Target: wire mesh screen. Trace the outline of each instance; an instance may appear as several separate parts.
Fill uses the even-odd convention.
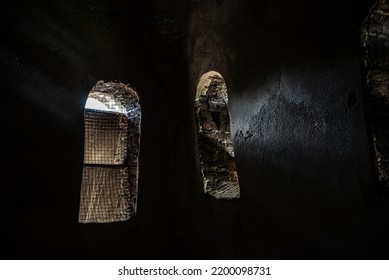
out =
[[[119,82],[111,82],[99,81],[91,91],[89,95],[84,114],[85,121],[84,146],[84,163],[79,213],[79,223],[103,223],[125,221],[132,217],[136,212],[136,203],[138,183],[138,175],[141,113],[138,95],[133,89]]]
[[[84,164],[123,165],[126,158],[128,137],[127,133],[128,125],[128,119],[124,114],[118,113],[94,110],[89,109],[85,109],[84,118],[85,116],[84,157]]]
[[[90,223],[95,222],[102,223],[118,221],[124,221],[128,220],[133,212],[131,199],[132,199],[131,191],[128,187],[128,168],[114,167],[100,167],[88,166],[83,168],[83,176],[81,196],[81,200],[79,220],[82,222],[86,221]]]

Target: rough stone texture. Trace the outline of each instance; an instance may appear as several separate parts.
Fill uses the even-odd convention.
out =
[[[200,162],[204,192],[218,199],[226,199],[239,198],[240,194],[238,177],[232,140],[231,136],[230,121],[228,106],[228,96],[226,84],[223,78],[215,72],[211,72],[206,74],[200,79],[195,102],[195,112],[197,127],[198,143]]]
[[[108,111],[92,109],[85,109],[85,125],[84,166],[80,200],[79,223],[102,223],[129,220],[136,212],[136,205],[138,182],[138,163],[140,139],[140,128],[141,114],[138,94],[128,86],[118,82],[109,82],[99,81],[92,89],[88,98],[95,99],[106,105]]]
[[[364,60],[364,65],[366,69],[367,101],[367,113],[371,130],[372,143],[375,156],[375,162],[378,182],[385,186],[389,187],[389,1],[385,0],[379,0],[373,7],[370,13],[363,24],[362,33],[362,41]]]

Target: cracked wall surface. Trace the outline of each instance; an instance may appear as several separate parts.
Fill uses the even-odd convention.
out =
[[[204,192],[218,199],[226,199],[239,198],[240,194],[237,170],[236,169],[235,157],[231,135],[229,110],[228,109],[228,96],[226,84],[223,78],[216,72],[212,71],[203,75],[200,80],[198,85],[195,103],[195,111],[199,153]]]
[[[84,114],[85,118],[84,149],[84,162],[79,215],[79,223],[101,223],[123,221],[130,219],[136,212],[136,203],[138,183],[138,163],[140,139],[140,128],[141,114],[138,94],[129,87],[121,83],[99,81],[90,92]],[[98,109],[93,108],[94,104],[98,104]]]
[[[367,99],[367,111],[371,133],[373,148],[374,148],[376,169],[378,180],[382,185],[389,186],[389,92],[389,0],[379,0],[372,8],[370,13],[363,24],[362,33],[362,41],[364,64],[366,71]]]

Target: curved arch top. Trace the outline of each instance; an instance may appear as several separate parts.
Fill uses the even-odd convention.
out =
[[[230,126],[230,117],[228,105],[228,96],[226,84],[221,74],[215,71],[211,71],[202,75],[198,83],[197,88],[195,102],[195,113],[200,165],[204,192],[218,199],[231,199],[240,197],[240,190],[234,152]]]
[[[197,85],[196,95],[196,99],[197,99],[201,96],[199,95],[206,95],[206,93],[209,87],[211,82],[215,79],[219,79],[223,81],[224,85],[226,84],[223,77],[219,72],[214,71],[210,71],[205,73],[201,76]],[[227,98],[227,89],[225,85],[225,89],[223,92],[223,97]],[[228,100],[226,100],[226,103],[228,103]]]

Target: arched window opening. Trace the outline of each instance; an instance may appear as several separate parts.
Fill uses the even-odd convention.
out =
[[[125,221],[131,218],[136,212],[138,180],[138,164],[140,140],[141,109],[137,92],[129,86],[119,82],[109,81],[99,81],[89,93],[84,112],[85,131],[84,136],[84,162],[80,201],[79,218],[79,223],[101,223]]]
[[[361,32],[362,40],[363,58],[366,75],[365,79],[367,91],[366,101],[367,115],[370,132],[370,137],[371,149],[374,160],[375,169],[377,177],[377,182],[382,186],[389,187],[389,114],[389,47],[389,29],[386,27],[389,26],[389,6],[385,0],[380,0],[375,3],[363,24]]]
[[[218,199],[232,199],[240,197],[240,190],[234,152],[230,126],[230,116],[228,106],[228,96],[226,84],[223,78],[218,72],[210,71],[202,76],[198,84],[195,100],[195,114],[198,144],[200,167],[202,178],[204,192]]]

